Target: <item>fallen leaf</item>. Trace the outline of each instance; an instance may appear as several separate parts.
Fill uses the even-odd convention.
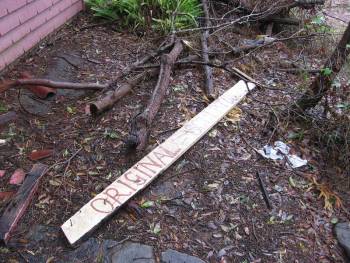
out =
[[[339,220],[337,220],[339,219],[335,217],[331,219],[331,223],[333,224],[337,224]]]
[[[290,176],[289,178],[289,182],[292,187],[296,187],[296,185],[293,178]]]
[[[3,201],[4,202],[10,199],[15,193],[16,192],[10,191],[6,192],[0,192],[0,201]]]
[[[8,248],[2,247],[0,247],[0,254],[6,254],[10,252]]]
[[[16,169],[14,173],[11,176],[9,183],[14,185],[18,185],[22,183],[26,175],[24,171],[21,169]]]
[[[53,154],[53,150],[51,149],[45,149],[43,150],[36,150],[31,152],[29,156],[29,160],[30,159],[33,161],[40,160],[48,157],[52,155]]]
[[[234,108],[226,115],[226,119],[231,122],[234,123],[240,121],[241,113],[242,115],[242,110],[240,108],[236,107]]]
[[[248,227],[244,227],[244,231],[247,236],[248,234],[249,236],[250,232]]]
[[[149,208],[153,206],[154,206],[154,201],[147,201],[143,202],[140,206],[142,208]]]
[[[214,129],[208,133],[208,136],[213,138],[217,136],[218,131],[215,129]]]
[[[157,235],[161,232],[161,229],[159,221],[158,223],[156,223],[153,229],[153,233]]]
[[[49,180],[50,185],[55,186],[60,186],[61,184],[61,182],[60,181],[56,179],[57,180]]]

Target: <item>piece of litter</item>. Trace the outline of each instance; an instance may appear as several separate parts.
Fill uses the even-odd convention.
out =
[[[307,164],[307,160],[302,159],[299,157],[295,155],[287,155],[288,162],[292,167],[293,168],[298,168],[303,166]]]
[[[4,139],[0,139],[0,146],[2,146],[6,144],[6,140]]]
[[[280,151],[282,154],[287,155],[289,153],[290,149],[291,148],[284,143],[280,141],[276,141],[274,144],[276,150]]]
[[[259,153],[264,157],[268,159],[277,160],[281,160],[283,159],[283,155],[279,154],[277,150],[271,146],[265,145],[263,148],[263,149],[258,150],[258,154]]]
[[[302,159],[296,155],[292,155],[288,153],[290,152],[290,147],[286,144],[285,143],[280,141],[276,141],[274,144],[274,147],[267,145],[266,145],[261,149],[257,151],[260,154],[265,158],[275,160],[281,160],[285,158],[286,157],[288,163],[293,169],[301,167],[307,164],[307,160]]]

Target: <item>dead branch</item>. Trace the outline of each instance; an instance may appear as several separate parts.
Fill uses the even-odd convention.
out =
[[[114,86],[116,85],[117,81],[121,78],[126,76],[140,66],[144,64],[153,58],[154,58],[160,55],[169,50],[173,47],[174,43],[173,41],[169,41],[171,42],[169,43],[158,48],[158,49],[151,52],[142,58],[142,59],[135,62],[121,71],[121,72],[116,75],[113,80],[109,82],[109,87]]]
[[[207,65],[203,65],[204,72],[205,76],[205,92],[207,97],[211,99],[215,99],[215,94],[213,82],[212,68],[211,67]],[[208,46],[209,30],[207,29],[202,32],[201,37],[202,54],[202,58],[204,63],[208,63],[209,61]],[[205,20],[205,27],[209,27],[210,26],[209,15],[208,5],[207,0],[202,0],[202,6],[204,14]]]
[[[335,78],[342,68],[346,60],[350,53],[350,49],[347,47],[350,43],[350,23],[349,23],[342,37],[334,51],[330,57],[326,62],[323,68],[330,70],[330,74],[325,74],[321,73],[316,77],[309,88],[296,103],[292,110],[302,112],[308,109],[315,107],[329,90],[330,89]]]
[[[127,140],[127,146],[131,149],[142,150],[146,147],[150,131],[150,127],[156,115],[165,96],[170,80],[170,76],[174,65],[177,58],[183,50],[183,46],[181,40],[176,40],[174,46],[172,50],[169,54],[165,54],[161,56],[161,63],[158,80],[154,90],[151,98],[145,110],[134,118],[131,123],[131,129],[130,134]]]
[[[108,87],[108,84],[90,83],[78,83],[68,82],[54,81],[47,79],[19,79],[15,80],[7,80],[0,84],[0,92],[3,92],[11,88],[15,87],[22,88],[26,85],[30,86],[37,85],[54,88],[59,89],[65,89],[86,90],[100,90],[104,89]]]
[[[133,78],[126,80],[125,83],[121,84],[121,86],[117,88],[113,91],[110,91],[105,94],[105,96],[98,100],[93,102],[88,105],[90,112],[93,115],[97,115],[108,109],[109,109],[119,100],[132,90],[132,88],[136,86],[138,84],[144,79],[148,77],[152,77],[156,75],[159,71],[154,69],[155,70],[144,71],[144,72],[137,75]]]

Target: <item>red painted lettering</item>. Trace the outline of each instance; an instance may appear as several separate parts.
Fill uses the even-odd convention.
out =
[[[124,182],[120,179],[118,179],[117,182],[124,185],[125,186],[134,191],[135,191],[138,190]],[[129,196],[131,194],[130,192]]]
[[[156,158],[164,165],[166,164],[162,161],[162,158],[168,157],[166,158],[173,159],[175,156],[176,158],[177,153],[178,153],[182,150],[179,148],[177,148],[175,152],[172,152],[168,150],[161,146],[158,147],[163,150],[164,153],[155,151],[153,153]]]
[[[129,196],[133,193],[124,194],[120,194],[118,190],[112,187],[108,187],[103,193],[110,198],[115,202],[119,203],[121,206],[121,203],[118,199],[118,197],[123,196]]]
[[[125,179],[136,184],[137,185],[142,185],[146,183],[146,180],[138,175],[133,174],[132,172],[127,172],[129,173],[124,174]],[[130,176],[132,176],[135,178],[130,178]]]
[[[103,213],[107,213],[105,214],[111,213],[114,209],[114,205],[108,199],[104,198],[95,198],[97,199],[93,199],[90,204],[93,209],[98,212]],[[101,205],[98,205],[99,204]],[[103,209],[105,210],[102,210]]]
[[[148,155],[144,158],[146,158],[151,161],[149,163],[147,162],[138,162],[140,163],[136,164],[136,167],[141,166],[146,169],[155,174],[157,172],[148,167],[150,166],[157,167],[161,168],[162,166],[162,165],[156,162]]]

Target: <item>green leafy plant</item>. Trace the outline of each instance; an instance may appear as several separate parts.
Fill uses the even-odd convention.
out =
[[[8,110],[6,106],[0,102],[0,113],[5,112]]]
[[[151,28],[157,31],[168,32],[174,29],[181,29],[196,26],[197,24],[197,17],[201,15],[201,9],[198,0],[117,0],[85,0],[86,3],[94,13],[95,16],[104,18],[110,20],[115,20],[119,18],[124,26],[131,26],[134,28]]]
[[[330,76],[332,73],[332,69],[328,68],[325,68],[321,69],[321,72],[323,76]]]
[[[323,33],[328,33],[332,31],[332,28],[328,25],[327,25],[325,17],[323,15],[319,15],[315,17],[307,24],[306,23],[306,28],[309,29],[316,31],[314,32]]]

